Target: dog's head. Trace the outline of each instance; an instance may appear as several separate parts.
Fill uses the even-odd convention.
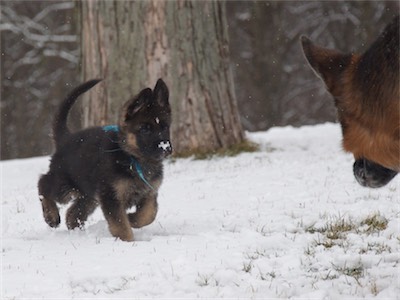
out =
[[[159,78],[153,91],[149,88],[144,89],[137,95],[124,105],[120,122],[120,133],[122,136],[122,143],[121,147],[130,154],[135,156],[151,160],[161,160],[172,153],[172,146],[170,140],[171,109],[169,102],[169,92],[167,87],[163,80]]]
[[[399,141],[399,83],[398,27],[398,17],[396,26],[389,25],[382,36],[367,52],[362,55],[352,53],[346,54],[339,51],[318,46],[314,44],[307,38],[303,36],[301,40],[304,54],[311,67],[324,82],[327,89],[334,98],[336,108],[343,135],[343,148],[354,155],[355,160],[353,171],[356,179],[361,185],[375,188],[383,186],[389,182],[400,170]],[[390,53],[381,50],[387,48],[391,49]]]

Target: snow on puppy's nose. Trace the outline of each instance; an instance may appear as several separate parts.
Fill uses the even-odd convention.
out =
[[[165,153],[166,151],[166,154],[170,154],[172,153],[172,149],[171,145],[169,141],[162,141],[158,144],[158,148],[162,148]]]

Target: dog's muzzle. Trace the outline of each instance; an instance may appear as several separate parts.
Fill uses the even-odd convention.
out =
[[[158,144],[158,148],[161,148],[162,149],[165,156],[168,156],[172,154],[172,147],[170,141],[162,141]]]
[[[389,182],[396,176],[398,172],[388,169],[380,165],[366,159],[362,158],[356,160],[353,166],[353,172],[356,179],[359,184],[365,187],[378,188],[384,186]]]

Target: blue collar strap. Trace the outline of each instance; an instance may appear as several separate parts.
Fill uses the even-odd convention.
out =
[[[138,161],[132,156],[130,158],[130,170],[134,171],[133,170],[133,166],[135,167],[136,171],[138,174],[140,179],[149,187],[153,190],[155,190],[154,189],[150,183],[148,182],[144,176],[143,171]],[[107,125],[102,127],[102,129],[106,132],[119,132],[119,126],[117,125]]]
[[[103,131],[108,132],[118,132],[119,130],[119,126],[117,125],[107,125],[102,127]]]
[[[130,170],[133,171],[133,167],[134,165],[137,173],[138,173],[139,177],[147,186],[153,190],[155,190],[154,189],[150,183],[148,182],[144,176],[142,168],[137,160],[132,156],[131,157],[131,164],[129,167]],[[118,125],[107,125],[102,127],[105,132],[119,132],[119,128]]]
[[[154,189],[150,183],[148,182],[144,176],[143,171],[139,163],[135,158],[131,156],[131,160],[130,169],[133,170],[133,166],[135,166],[136,171],[138,174],[141,180],[149,187],[153,190],[155,190]]]

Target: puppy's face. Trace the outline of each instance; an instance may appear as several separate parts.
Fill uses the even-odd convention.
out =
[[[124,106],[122,116],[120,123],[121,134],[123,135],[123,139],[121,147],[127,152],[137,157],[153,160],[161,160],[172,153],[172,146],[170,140],[171,111],[168,99],[169,93],[167,86],[160,78],[154,89],[147,88],[141,91],[136,97],[129,101]]]

